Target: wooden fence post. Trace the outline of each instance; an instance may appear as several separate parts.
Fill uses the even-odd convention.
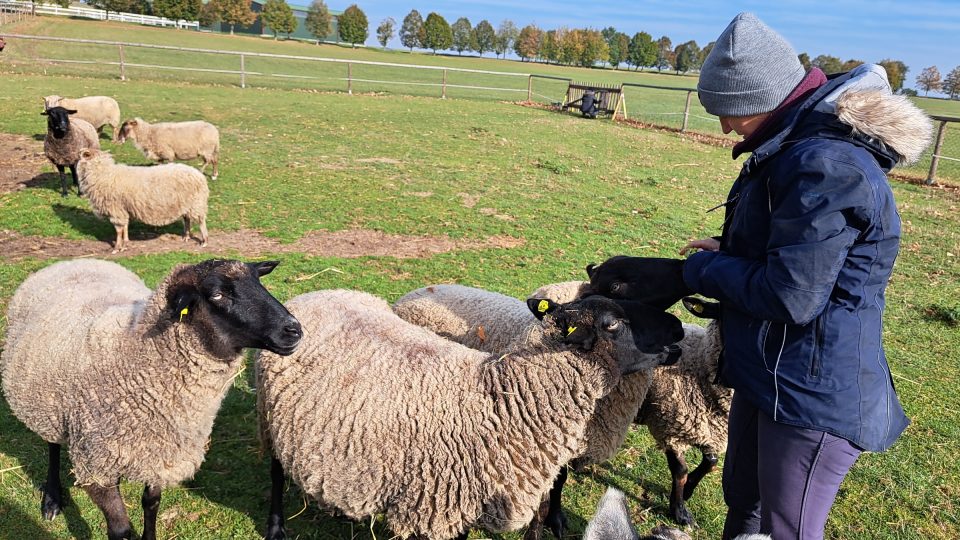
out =
[[[245,88],[245,55],[241,54],[240,57],[240,72],[241,77],[240,82],[241,88]]]
[[[120,78],[121,82],[126,80],[125,75],[125,65],[123,45],[118,45],[119,51]]]
[[[684,113],[682,125],[680,132],[682,133],[686,131],[688,124],[689,112],[692,94],[693,94],[693,91],[688,91],[687,93]]]
[[[945,131],[947,124],[947,120],[942,120],[939,127],[936,141],[931,161],[931,165],[929,173],[925,183],[931,186],[934,182],[939,159],[939,156]]]
[[[528,102],[532,101],[532,86],[533,76],[532,74],[528,76],[527,98]]]
[[[447,69],[443,69],[442,76],[442,93],[441,97],[442,99],[446,99],[447,77]]]
[[[348,94],[352,95],[352,63],[348,62],[347,65],[347,88]]]

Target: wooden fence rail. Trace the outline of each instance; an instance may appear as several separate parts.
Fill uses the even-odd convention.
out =
[[[928,186],[934,183],[938,165],[940,159],[944,159],[956,161],[960,161],[960,158],[943,156],[941,154],[942,145],[948,123],[953,122],[960,123],[960,117],[930,115],[933,120],[940,122],[939,128],[937,132],[937,136],[931,160],[931,165],[926,183]]]

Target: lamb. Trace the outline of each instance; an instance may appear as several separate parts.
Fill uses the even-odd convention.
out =
[[[271,272],[277,262],[248,263],[220,260],[178,266],[151,292],[136,275],[116,264],[98,260],[80,259],[56,263],[27,277],[9,302],[6,344],[0,359],[3,393],[14,415],[49,444],[48,478],[42,488],[41,513],[45,519],[54,519],[63,506],[59,453],[62,445],[67,444],[76,480],[106,516],[109,540],[131,539],[131,524],[119,492],[120,479],[145,483],[142,501],[144,515],[143,540],[154,540],[161,490],[192,477],[201,464],[216,413],[232,381],[243,364],[242,348],[265,348],[279,355],[292,354],[303,334],[299,323],[261,284],[259,278]]]
[[[68,184],[65,174],[65,167],[69,167],[75,184],[78,188],[78,193],[82,195],[79,186],[77,167],[81,151],[86,148],[98,150],[100,146],[96,131],[91,124],[77,117],[71,119],[69,115],[76,115],[78,111],[57,106],[44,111],[40,114],[47,116],[47,132],[44,139],[44,152],[46,156],[57,168],[60,176],[61,193],[64,198],[68,195]]]
[[[472,526],[498,532],[518,529],[530,519],[559,470],[582,446],[585,428],[598,400],[610,390],[620,376],[663,362],[667,346],[679,338],[680,322],[670,315],[633,303],[616,303],[598,296],[562,306],[545,299],[530,302],[545,322],[528,325],[508,354],[488,354],[464,347],[399,318],[363,292],[321,291],[295,297],[286,306],[303,322],[306,336],[297,354],[284,358],[263,351],[257,360],[261,413],[275,457],[272,463],[273,496],[266,539],[285,539],[281,504],[284,470],[311,496],[355,519],[381,513],[395,534],[440,539],[463,537]]]
[[[677,365],[656,372],[646,399],[635,421],[648,427],[659,448],[664,451],[671,473],[670,515],[675,521],[684,525],[693,525],[695,520],[685,504],[703,477],[715,468],[720,453],[725,449],[732,390],[716,383],[723,348],[719,320],[713,320],[704,328],[694,325],[684,324],[685,339],[680,345],[683,352]],[[644,301],[655,295],[660,307],[664,309],[689,291],[676,273],[682,266],[681,260],[617,256],[597,266],[591,265],[586,268],[591,280],[591,290],[607,297]],[[719,319],[719,305],[690,298],[683,298],[684,306],[695,315],[713,319]],[[684,453],[691,446],[698,449],[702,456],[701,462],[689,475]],[[650,286],[651,275],[661,283],[660,287]]]
[[[207,165],[211,163],[213,167],[211,179],[216,181],[219,170],[218,166],[220,146],[220,137],[218,129],[212,124],[204,121],[170,122],[151,124],[139,118],[124,122],[120,128],[119,143],[124,143],[128,138],[132,140],[137,148],[150,160],[165,162],[175,160],[187,160],[199,157],[204,162],[199,171],[204,172]]]
[[[168,164],[153,166],[131,166],[115,164],[113,157],[107,152],[87,149],[81,152],[78,168],[80,173],[80,186],[89,199],[94,213],[109,220],[115,226],[116,236],[113,252],[124,251],[129,240],[129,222],[131,218],[155,226],[167,225],[182,217],[184,225],[183,240],[188,241],[192,222],[199,223],[201,247],[206,246],[208,239],[206,220],[209,191],[206,178],[194,168],[183,164]]]
[[[113,98],[105,96],[92,96],[72,99],[54,95],[43,97],[45,111],[57,106],[77,110],[77,118],[84,120],[92,125],[97,132],[105,125],[112,126],[111,141],[117,142],[118,131],[121,117],[119,105]]]
[[[650,534],[640,538],[631,521],[627,506],[626,498],[622,492],[612,487],[608,487],[598,506],[596,514],[587,525],[584,533],[583,540],[691,540],[689,535],[679,530],[660,526],[653,529]]]

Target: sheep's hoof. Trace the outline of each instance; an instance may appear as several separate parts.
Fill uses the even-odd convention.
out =
[[[212,175],[211,178],[211,180],[217,180],[218,176],[219,175]]]
[[[544,521],[544,523],[558,540],[562,538],[567,528],[568,523],[565,514],[562,510],[559,510],[554,513],[552,512],[547,515]]]
[[[65,191],[61,193],[61,195],[63,198],[67,198],[69,195],[69,193]]]
[[[542,524],[532,524],[526,531],[523,536],[523,540],[541,540],[542,534]]]
[[[281,525],[269,525],[265,535],[264,540],[283,540],[287,539],[284,527]]]
[[[696,521],[688,509],[685,505],[679,505],[676,507],[671,509],[671,515],[674,521],[679,524],[685,526],[696,527]]]
[[[63,498],[61,493],[52,493],[45,485],[42,492],[43,494],[41,504],[41,513],[44,520],[53,520],[56,516],[60,514],[63,507]]]

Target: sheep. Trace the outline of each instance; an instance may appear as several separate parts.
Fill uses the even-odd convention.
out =
[[[529,295],[528,298],[548,298],[558,303],[567,303],[590,294],[589,288],[591,283],[575,280],[550,284],[542,286]]]
[[[57,106],[44,111],[40,114],[47,116],[47,132],[44,138],[44,155],[57,167],[60,177],[61,193],[64,198],[68,195],[68,184],[65,174],[65,167],[69,167],[74,183],[78,188],[78,194],[82,194],[79,187],[77,167],[81,151],[86,148],[99,149],[99,141],[96,131],[90,123],[76,117],[71,120],[70,115],[75,115],[78,111]]]
[[[81,152],[78,168],[80,175],[80,187],[89,199],[94,213],[101,217],[105,217],[115,226],[116,236],[113,253],[125,250],[129,237],[129,222],[131,218],[155,226],[167,225],[182,217],[184,225],[183,240],[188,241],[192,222],[199,223],[201,247],[206,246],[208,239],[206,220],[209,191],[206,178],[194,168],[183,164],[168,164],[152,166],[132,166],[115,164],[113,157],[107,152],[87,149]]]
[[[3,393],[14,415],[49,444],[49,465],[40,508],[44,519],[54,519],[63,506],[59,456],[61,445],[68,445],[77,486],[82,487],[105,515],[110,540],[132,538],[131,524],[119,492],[120,479],[143,483],[144,540],[156,539],[156,519],[162,490],[192,477],[201,464],[216,413],[232,381],[244,364],[243,348],[264,348],[280,355],[293,353],[303,334],[299,323],[261,284],[259,278],[271,272],[278,262],[247,263],[213,259],[194,265],[177,265],[153,292],[136,275],[113,262],[79,259],[56,263],[29,276],[19,287],[8,305],[6,345],[0,358]]]
[[[503,354],[518,337],[518,333],[536,320],[523,301],[497,293],[458,285],[435,285],[410,292],[394,302],[394,310],[401,318],[466,346],[486,352]],[[588,465],[607,461],[619,450],[651,383],[652,370],[642,370],[622,378],[612,391],[597,404],[597,414],[588,422],[586,441],[571,464],[577,471]],[[550,491],[549,497],[528,527],[527,540],[538,538],[545,523],[557,538],[561,538],[566,528],[566,519],[561,508],[562,489],[568,472],[563,468]],[[542,286],[528,298],[551,297],[543,293],[554,293],[571,300],[580,295],[589,283],[574,281]]]
[[[685,504],[703,477],[715,468],[720,453],[725,449],[732,390],[717,384],[719,365],[722,359],[722,340],[719,323],[719,305],[687,297],[682,299],[684,306],[695,315],[713,319],[705,328],[684,324],[685,339],[680,345],[683,352],[677,365],[656,372],[647,396],[637,416],[637,423],[647,426],[660,449],[665,453],[672,479],[669,509],[671,517],[679,524],[694,525],[695,520]],[[617,256],[599,265],[587,267],[592,291],[611,298],[645,301],[655,296],[660,308],[666,308],[689,291],[677,275],[682,267],[681,260]],[[684,453],[691,446],[697,448],[702,456],[701,462],[689,475]],[[663,285],[656,288],[644,278],[659,280]]]
[[[669,345],[680,338],[680,323],[672,316],[635,303],[616,303],[598,296],[562,306],[545,299],[529,301],[546,322],[528,325],[506,355],[489,354],[469,349],[401,319],[364,293],[345,291],[319,291],[296,297],[285,304],[304,325],[305,339],[297,353],[285,358],[263,351],[257,358],[258,391],[263,396],[260,418],[265,424],[274,457],[271,465],[272,497],[266,539],[285,539],[281,501],[285,470],[308,495],[357,519],[380,513],[399,537],[464,538],[472,526],[494,531],[514,530],[528,522],[557,473],[582,445],[586,421],[592,416],[597,400],[609,391],[621,375],[662,363]]]
[[[131,139],[136,147],[150,160],[165,162],[175,160],[187,160],[199,157],[204,162],[199,171],[204,172],[207,165],[211,163],[213,167],[211,179],[216,181],[219,171],[220,134],[214,125],[204,121],[168,122],[151,124],[138,117],[123,123],[120,129],[119,144]]]
[[[117,143],[121,117],[119,105],[116,100],[107,96],[93,96],[78,98],[66,98],[56,95],[43,97],[45,111],[57,106],[77,110],[77,117],[90,123],[98,133],[104,124],[112,127],[111,142]]]
[[[627,505],[626,498],[622,492],[612,487],[608,487],[598,506],[597,511],[587,526],[584,532],[583,540],[690,540],[690,536],[680,530],[659,526],[653,529],[650,534],[640,538],[631,521]]]

